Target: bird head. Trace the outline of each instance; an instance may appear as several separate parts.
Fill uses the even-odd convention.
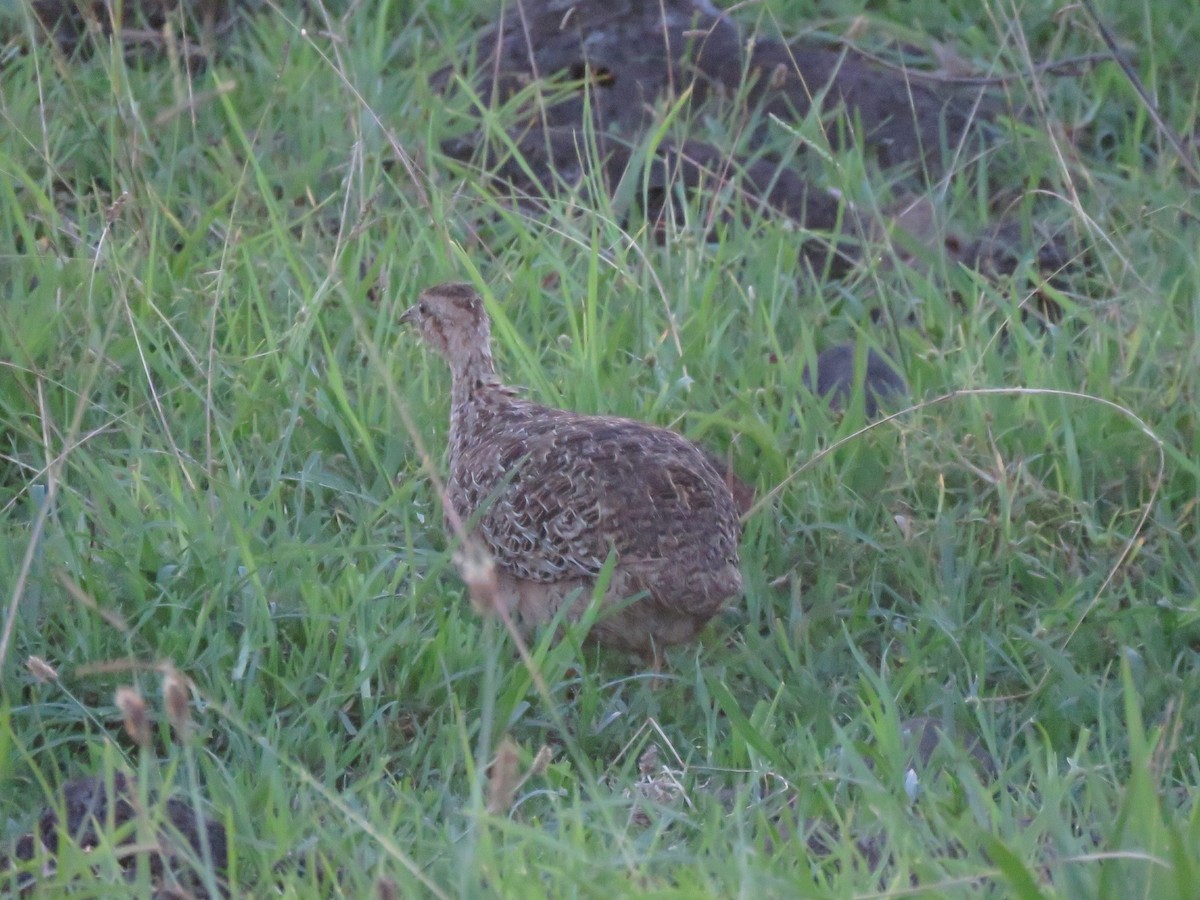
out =
[[[490,334],[489,320],[481,297],[471,285],[460,282],[451,282],[430,287],[421,292],[416,303],[402,314],[400,322],[414,327],[425,342],[454,364],[458,361],[487,350]]]

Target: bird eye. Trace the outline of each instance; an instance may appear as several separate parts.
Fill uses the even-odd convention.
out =
[[[418,304],[418,310],[421,315],[425,315],[428,314],[428,307],[426,303],[422,302]]]

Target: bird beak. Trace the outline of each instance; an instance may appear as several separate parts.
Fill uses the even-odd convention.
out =
[[[415,305],[408,308],[399,318],[399,323],[407,325],[412,324],[416,319],[417,308]]]

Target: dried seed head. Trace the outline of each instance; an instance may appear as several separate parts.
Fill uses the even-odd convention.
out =
[[[499,745],[496,757],[492,763],[489,777],[488,812],[495,814],[506,814],[512,807],[515,793],[519,780],[519,758],[517,745],[507,735]]]
[[[190,733],[191,724],[188,680],[177,671],[173,666],[169,666],[163,676],[162,690],[166,712],[177,739],[182,743],[186,741]]]
[[[678,799],[690,805],[679,776],[683,774],[661,764],[659,746],[651,743],[638,759],[639,778],[632,786],[623,792],[625,796],[635,800],[635,805],[631,812],[631,822],[640,826],[648,826],[654,819],[648,806],[672,806]]]
[[[43,684],[55,681],[59,678],[56,670],[45,661],[39,657],[30,655],[26,662],[26,668],[36,681]]]
[[[140,694],[135,688],[122,686],[117,689],[115,696],[115,702],[122,713],[126,730],[135,743],[142,748],[151,746],[151,730],[149,716],[145,702]]]
[[[497,614],[500,604],[499,589],[494,560],[483,543],[473,536],[469,536],[454,556],[454,562],[468,588],[469,595],[473,608],[480,614]]]
[[[538,776],[544,773],[553,759],[554,753],[552,749],[549,745],[543,745],[539,750],[526,777],[526,778]]]
[[[397,885],[394,879],[384,876],[377,879],[375,886],[377,900],[398,900],[399,894]]]
[[[654,775],[660,768],[660,751],[657,744],[650,744],[638,759],[638,766],[639,774],[644,777],[649,777]]]
[[[130,193],[125,191],[106,209],[105,215],[106,225],[111,226],[116,220],[130,198]]]

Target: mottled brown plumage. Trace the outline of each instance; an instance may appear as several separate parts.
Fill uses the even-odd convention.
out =
[[[724,476],[699,447],[677,433],[630,419],[577,414],[524,400],[497,378],[490,350],[490,323],[481,298],[468,284],[451,283],[427,289],[401,319],[418,327],[422,338],[449,362],[452,374],[448,499],[456,514],[485,544],[496,564],[501,601],[525,628],[550,620],[566,600],[573,603],[566,617],[575,620],[588,608],[597,575],[613,553],[616,566],[592,637],[605,644],[657,659],[662,646],[691,640],[724,603],[741,592],[738,552],[740,529],[734,498]]]

